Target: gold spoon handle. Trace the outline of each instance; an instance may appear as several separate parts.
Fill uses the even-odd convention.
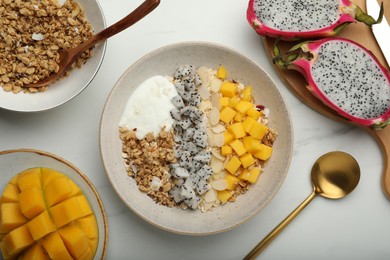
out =
[[[257,256],[275,239],[277,235],[279,235],[290,222],[307,206],[317,194],[313,191],[296,209],[292,212],[276,227],[253,249],[251,251],[248,255],[245,256],[244,260],[253,260]]]

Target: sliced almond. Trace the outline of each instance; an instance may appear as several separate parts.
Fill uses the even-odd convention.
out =
[[[219,123],[217,124],[216,125],[212,127],[213,132],[217,134],[220,133],[224,132],[226,130],[225,126]]]
[[[209,71],[207,67],[200,67],[197,69],[197,73],[202,81],[202,85],[206,87],[208,87],[210,84],[210,75]]]
[[[213,131],[212,132],[211,128],[208,128],[207,131],[207,138],[209,146],[212,147],[216,146],[215,141],[215,139]]]
[[[218,191],[226,190],[226,189],[228,186],[228,182],[224,179],[216,179],[218,180],[213,180],[211,183],[212,188],[213,188]]]
[[[210,111],[209,116],[209,120],[211,125],[214,126],[218,124],[219,122],[220,116],[219,109],[215,107],[213,107]]]
[[[210,165],[211,169],[212,167],[213,172],[219,172],[223,170],[223,163],[225,163],[214,156],[211,156]]]
[[[214,134],[214,140],[215,146],[220,147],[222,147],[224,144],[224,136],[223,131],[222,133]]]
[[[222,82],[219,78],[214,77],[214,78],[211,79],[210,86],[210,90],[213,92],[218,92],[221,86]]]
[[[218,159],[222,161],[226,160],[225,159],[225,157],[221,155],[220,150],[217,148],[212,148],[211,152],[213,156],[214,156]]]
[[[202,100],[199,106],[199,110],[203,111],[204,112],[211,109],[212,108],[212,104],[211,101],[207,100],[203,100],[203,102]]]
[[[225,170],[222,171],[218,173],[214,173],[212,176],[212,177],[214,180],[223,179],[226,175],[227,174]]]
[[[220,100],[220,96],[219,93],[212,93],[211,96],[211,100],[212,106],[218,109],[218,111],[220,106],[219,104]]]
[[[206,203],[213,203],[217,198],[217,194],[216,190],[212,189],[209,190],[205,193],[204,200]]]
[[[201,85],[198,89],[198,94],[200,95],[201,99],[206,100],[208,100],[210,96],[210,92],[207,87],[206,87],[203,85]]]

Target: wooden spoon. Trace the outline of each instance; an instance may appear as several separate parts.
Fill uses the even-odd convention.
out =
[[[107,28],[96,34],[89,39],[83,43],[73,48],[69,49],[62,49],[58,51],[59,55],[59,69],[57,73],[52,73],[47,77],[35,83],[30,84],[26,87],[39,87],[43,86],[48,85],[59,79],[69,68],[72,64],[82,53],[96,44],[120,32],[134,24],[150,13],[152,11],[160,4],[160,0],[146,0],[138,7],[132,12],[128,15],[119,21]]]
[[[350,122],[339,115],[316,98],[306,88],[307,84],[302,75],[295,71],[281,69],[275,66],[275,69],[292,93],[304,103],[314,110],[327,117],[336,121],[354,125],[361,128],[370,134],[376,141],[381,149],[383,161],[382,186],[382,189],[386,197],[390,200],[390,125],[381,130],[376,130]],[[373,52],[380,62],[389,69],[389,67],[384,58],[378,45],[377,44],[370,28],[362,23],[349,24],[338,36],[351,39],[361,44]],[[274,43],[274,39],[268,38],[263,38],[263,41],[267,54],[272,61],[272,56]],[[384,14],[389,22],[390,16],[390,6],[385,3],[384,7],[385,11]],[[281,50],[286,50],[293,46],[295,43],[288,43],[286,42],[281,45]],[[354,0],[354,3],[360,6],[365,11],[365,0]],[[372,14],[375,18],[375,14]]]

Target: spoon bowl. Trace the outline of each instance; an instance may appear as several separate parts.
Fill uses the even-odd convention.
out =
[[[46,86],[54,82],[63,76],[76,59],[80,57],[83,52],[100,42],[107,39],[112,36],[120,32],[134,24],[150,13],[152,11],[160,4],[160,0],[145,0],[142,4],[129,14],[125,17],[119,21],[96,34],[89,39],[83,43],[73,48],[69,49],[60,49],[58,52],[59,56],[59,60],[58,64],[59,68],[56,73],[52,73],[47,77],[37,82],[29,84],[27,87],[36,87]]]
[[[360,168],[356,160],[350,155],[344,152],[338,151],[323,154],[314,164],[311,171],[311,179],[313,186],[313,192],[291,213],[258,244],[244,259],[246,260],[253,259],[265,249],[273,240],[277,235],[281,233],[284,229],[317,195],[330,199],[340,199],[346,196],[356,188],[360,179]]]

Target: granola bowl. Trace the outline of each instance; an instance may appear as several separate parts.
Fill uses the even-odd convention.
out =
[[[12,61],[7,63],[1,64],[2,70],[0,70],[0,108],[20,112],[34,112],[43,111],[60,106],[73,98],[83,91],[91,82],[97,73],[102,63],[104,57],[106,46],[106,42],[98,43],[91,52],[91,56],[81,66],[82,60],[79,61],[80,68],[76,67],[70,71],[69,75],[49,85],[45,91],[20,87],[21,83],[17,83],[18,80],[27,86],[29,81],[35,76],[41,73],[40,69],[51,68],[56,65],[51,59],[49,64],[48,61],[57,48],[67,48],[67,39],[72,38],[76,45],[78,37],[65,36],[57,35],[60,28],[67,28],[71,26],[61,25],[64,20],[59,23],[59,19],[54,18],[49,22],[35,21],[39,24],[48,24],[49,28],[40,28],[39,31],[31,33],[30,31],[18,34],[14,37],[23,39],[27,36],[29,44],[23,41],[10,39],[14,44],[10,46],[12,53]],[[70,12],[69,23],[73,23],[73,20],[78,20],[71,33],[83,37],[84,33],[79,31],[83,28],[80,24],[84,24],[84,19],[79,17],[83,14],[91,26],[94,34],[106,28],[106,24],[103,12],[97,0],[72,0],[77,3],[83,12],[80,12],[76,7]],[[28,23],[32,19],[37,19],[38,15],[34,15],[34,11],[27,11],[17,20],[21,26],[23,22]],[[11,50],[5,48],[6,44],[1,43],[0,46],[0,56],[7,55]],[[31,2],[32,8],[39,9],[38,5],[41,6],[41,1],[35,0],[36,3]],[[2,7],[9,8],[7,1],[2,1]],[[53,26],[59,26],[54,32],[49,29]],[[39,47],[41,44],[36,42],[45,42],[45,47]],[[8,19],[9,16],[2,16],[1,19]],[[71,0],[63,0],[58,3],[67,2]],[[14,10],[9,10],[10,16]],[[39,52],[40,48],[46,51]],[[35,12],[41,11],[46,12],[45,10],[38,10]],[[12,66],[7,69],[6,66]],[[68,9],[72,10],[71,6]]]
[[[13,177],[20,172],[30,168],[41,167],[51,168],[66,175],[78,185],[88,200],[92,208],[96,218],[98,227],[98,236],[99,236],[95,255],[95,259],[104,259],[107,253],[108,239],[108,221],[103,203],[96,189],[93,184],[84,173],[81,172],[78,168],[68,161],[56,155],[45,151],[33,149],[15,149],[13,150],[8,150],[0,151],[0,170],[1,174],[0,183],[0,192],[3,192],[5,187],[11,179]]]
[[[162,47],[146,55],[132,65],[128,69],[119,79],[113,88],[107,100],[102,114],[100,130],[100,146],[102,159],[108,178],[117,194],[128,207],[137,215],[146,221],[164,230],[180,234],[191,235],[208,235],[226,231],[238,226],[251,218],[269,203],[282,185],[288,170],[292,154],[293,134],[290,116],[283,98],[274,82],[266,72],[253,61],[234,50],[217,44],[204,42],[183,42]],[[140,84],[154,75],[165,75],[172,76],[179,66],[188,64],[197,67],[203,66],[217,69],[221,64],[228,69],[228,77],[237,81],[252,85],[254,99],[261,99],[266,107],[270,109],[269,126],[278,131],[278,137],[273,146],[273,152],[266,164],[257,182],[250,187],[245,194],[237,196],[234,202],[229,202],[204,212],[198,209],[194,210],[163,206],[154,202],[145,192],[141,192],[134,178],[128,176],[123,155],[119,124],[128,100]]]

